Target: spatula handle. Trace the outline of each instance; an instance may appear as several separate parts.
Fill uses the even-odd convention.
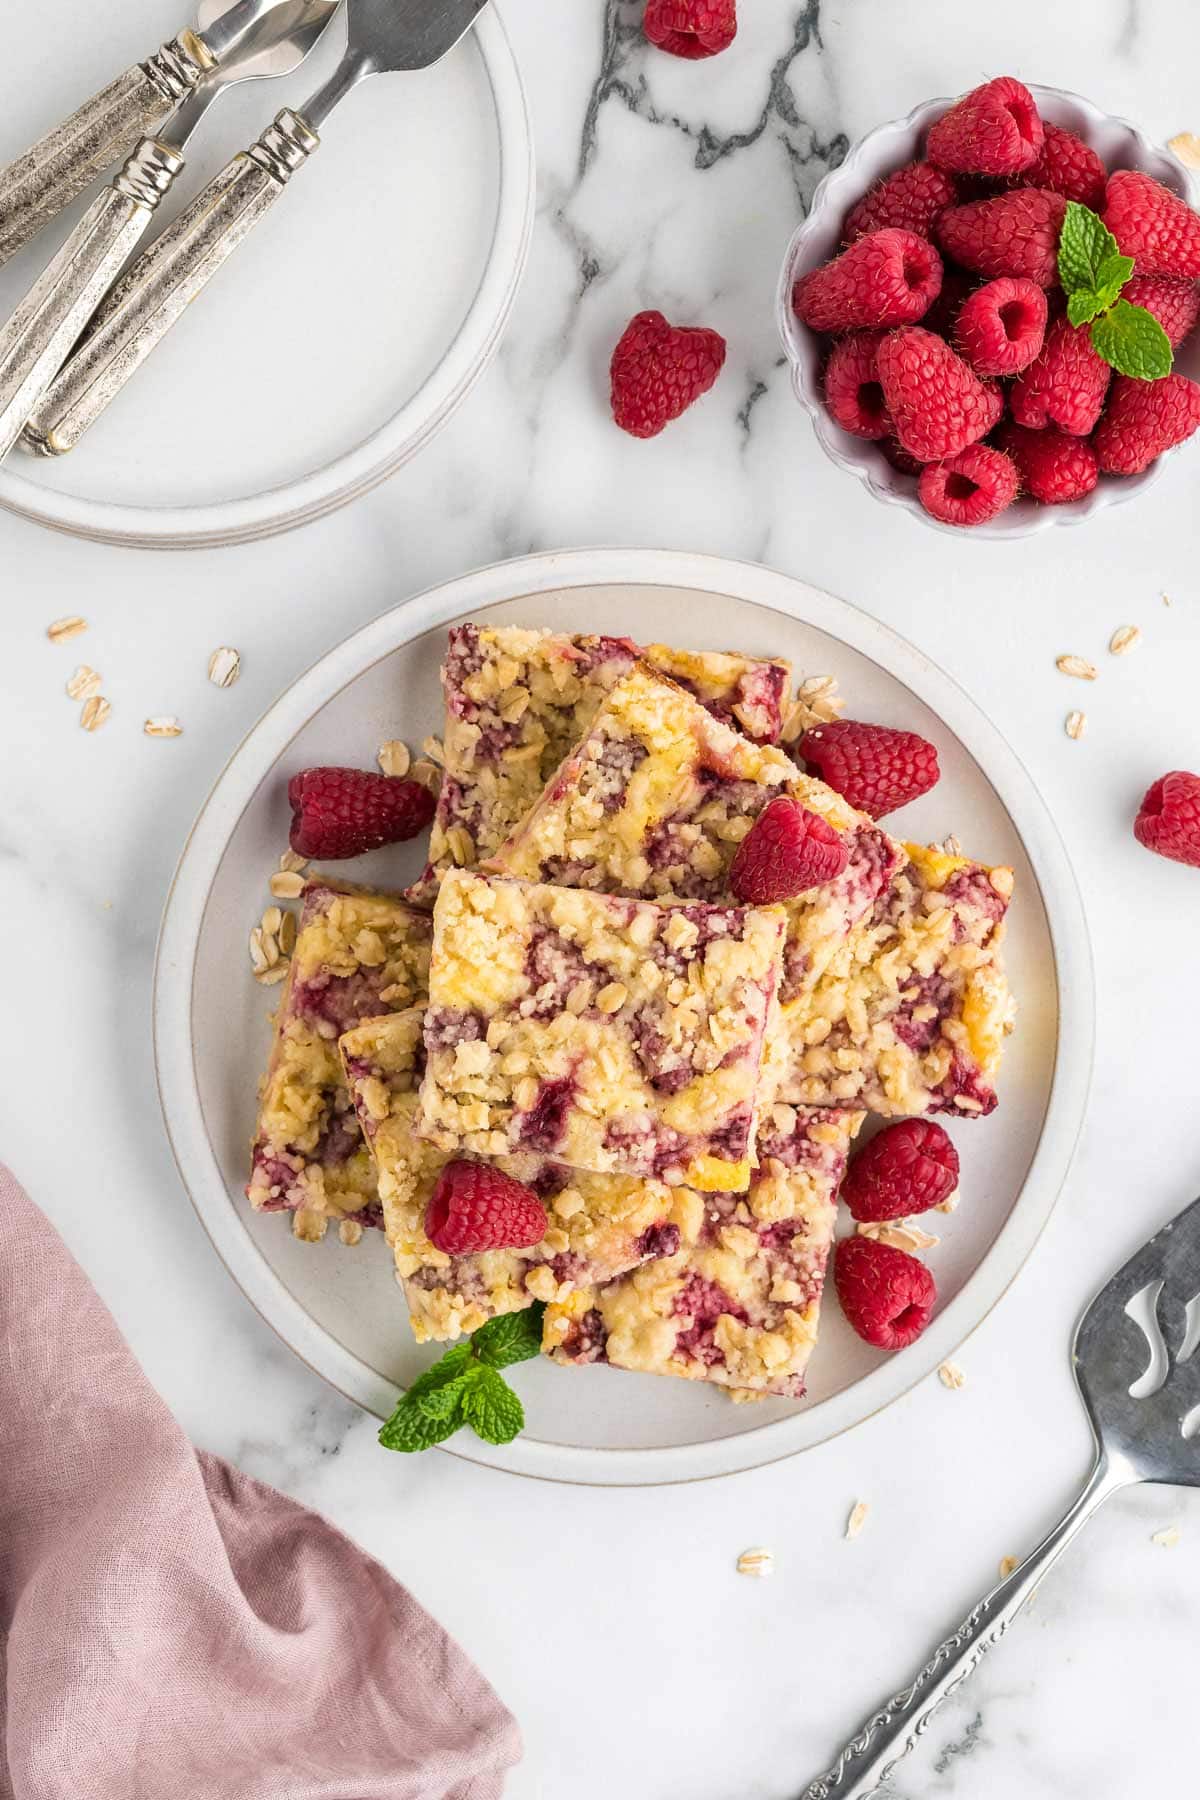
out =
[[[27,424],[26,444],[42,455],[62,455],[73,448],[276,200],[293,174],[319,146],[319,138],[298,115],[286,109],[248,152],[238,155],[138,259],[98,311],[91,331],[50,387]]]
[[[1101,1458],[1077,1501],[1044,1541],[976,1606],[956,1632],[943,1641],[912,1683],[881,1707],[843,1749],[830,1771],[803,1790],[803,1800],[867,1800],[924,1733],[936,1708],[972,1673],[988,1649],[997,1643],[1051,1566],[1102,1501],[1127,1482]]]
[[[97,178],[132,150],[142,137],[152,136],[213,63],[202,41],[189,30],[167,44],[145,63],[133,66],[0,172],[0,266]]]
[[[183,165],[182,155],[152,139],[145,139],[129,159],[115,182],[99,195],[64,246],[0,332],[0,459],[11,449],[100,302],[133,251],[159,203]]]

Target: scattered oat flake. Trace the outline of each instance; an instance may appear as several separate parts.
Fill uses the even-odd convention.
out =
[[[216,686],[223,689],[229,688],[238,680],[241,669],[241,655],[236,649],[229,646],[221,646],[211,654],[208,664],[208,679]]]
[[[255,970],[254,978],[261,985],[269,986],[285,979],[289,971],[289,965],[285,962],[277,962],[263,970]]]
[[[1092,663],[1083,657],[1072,654],[1064,654],[1056,658],[1056,668],[1063,674],[1070,677],[1091,681],[1096,680],[1098,676],[1098,670]]]
[[[950,1214],[954,1212],[960,1203],[960,1192],[956,1189],[933,1209],[944,1214]]]
[[[403,777],[408,774],[412,759],[408,746],[402,740],[389,740],[381,746],[377,758],[379,766],[383,774],[390,777]]]
[[[1109,647],[1110,653],[1114,655],[1123,655],[1139,646],[1143,634],[1138,626],[1126,625],[1117,629],[1110,640]]]
[[[73,700],[80,701],[88,699],[98,692],[102,683],[102,678],[99,673],[88,665],[79,665],[65,685],[66,695]]]
[[[148,718],[144,724],[144,735],[155,738],[176,738],[182,735],[182,727],[178,719],[172,716],[159,716]]]
[[[910,1254],[935,1247],[940,1241],[937,1237],[927,1233],[910,1219],[861,1223],[856,1226],[856,1234],[865,1237]]]
[[[1173,604],[1171,597],[1164,592],[1161,596],[1162,604],[1167,607],[1171,607]]]
[[[943,1385],[950,1390],[960,1390],[966,1385],[966,1377],[964,1371],[955,1363],[948,1361],[941,1363],[938,1369],[938,1375]]]
[[[853,1540],[860,1534],[864,1526],[869,1510],[869,1503],[860,1500],[856,1502],[848,1517],[844,1533],[846,1540]]]
[[[1074,740],[1080,740],[1084,735],[1087,728],[1087,717],[1083,712],[1076,710],[1068,714],[1065,723],[1065,730],[1068,737]]]
[[[439,767],[444,767],[444,751],[441,741],[433,736],[427,736],[422,742],[422,748],[426,757]]]
[[[774,1555],[769,1549],[762,1547],[754,1547],[744,1551],[739,1555],[736,1565],[737,1572],[742,1575],[759,1578],[770,1577],[774,1572]]]
[[[999,1563],[999,1572],[1002,1580],[1007,1579],[1017,1568],[1019,1560],[1016,1556],[1009,1555],[1004,1557]]]
[[[297,871],[288,870],[275,873],[270,879],[268,886],[273,898],[286,900],[299,898],[302,894],[305,886],[304,877]]]
[[[279,862],[279,869],[284,872],[301,872],[307,869],[309,863],[288,847],[281,855]]]
[[[1161,1530],[1153,1534],[1151,1541],[1157,1546],[1167,1548],[1175,1547],[1181,1540],[1181,1532],[1179,1528],[1173,1526]]]
[[[81,709],[80,724],[83,729],[89,732],[93,732],[101,728],[107,721],[111,714],[111,706],[107,699],[100,695],[93,695],[85,701]]]
[[[953,857],[961,857],[963,853],[961,841],[956,835],[950,834],[943,841],[941,847],[944,854]]]
[[[50,641],[56,643],[68,640],[88,630],[87,620],[79,616],[67,616],[50,623],[46,634]]]
[[[264,911],[261,922],[261,928],[264,934],[277,934],[282,923],[283,914],[279,906],[271,906]]]
[[[1168,140],[1168,147],[1180,162],[1189,168],[1200,169],[1200,137],[1189,132],[1182,132]]]
[[[252,968],[256,974],[264,972],[271,966],[269,957],[265,954],[261,927],[256,926],[251,932],[249,938],[249,951]]]
[[[339,1225],[338,1232],[341,1244],[352,1247],[360,1242],[363,1235],[363,1226],[359,1221],[352,1219],[343,1219]]]
[[[296,917],[294,913],[289,912],[284,914],[278,934],[278,941],[281,953],[285,956],[290,956],[295,946],[297,931]]]
[[[441,768],[429,757],[422,757],[413,762],[409,771],[410,777],[435,792],[440,788],[442,776]]]

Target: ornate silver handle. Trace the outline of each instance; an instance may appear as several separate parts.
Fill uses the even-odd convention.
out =
[[[252,229],[272,206],[293,174],[319,146],[320,140],[299,115],[285,108],[252,149],[236,157],[138,259],[98,311],[91,330],[70,361],[63,367],[28,420],[24,442],[41,455],[61,455],[72,449]]]
[[[107,169],[128,154],[140,139],[155,133],[178,103],[195,88],[203,74],[214,65],[212,56],[195,33],[186,30],[147,61],[128,70],[22,156],[0,170],[0,266]]]
[[[956,1632],[941,1643],[913,1682],[880,1708],[848,1743],[829,1772],[806,1787],[802,1800],[867,1800],[926,1729],[936,1707],[972,1673],[987,1650],[999,1640],[1046,1573],[1102,1501],[1127,1482],[1128,1476],[1116,1473],[1102,1455],[1078,1500],[1039,1546],[980,1602]]]
[[[136,246],[150,218],[184,163],[181,153],[147,138],[129,159],[114,183],[100,194],[64,246],[0,332],[0,459],[10,450],[105,293]]]

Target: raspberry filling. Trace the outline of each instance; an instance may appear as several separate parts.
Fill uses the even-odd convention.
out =
[[[533,1107],[520,1118],[521,1141],[538,1150],[551,1155],[559,1146],[565,1134],[566,1120],[574,1099],[576,1084],[573,1077],[564,1077],[557,1080],[543,1083]]]
[[[710,1365],[724,1360],[724,1354],[714,1341],[714,1330],[721,1316],[730,1316],[744,1323],[748,1321],[746,1312],[715,1282],[694,1274],[676,1296],[673,1310],[678,1317],[690,1317],[692,1322],[676,1337],[676,1353]]]

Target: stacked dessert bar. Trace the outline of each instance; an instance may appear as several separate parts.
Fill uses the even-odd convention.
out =
[[[384,1225],[418,1340],[451,1340],[496,1315],[546,1301],[544,1349],[559,1364],[594,1362],[712,1382],[742,1395],[802,1394],[849,1147],[866,1114],[988,1113],[1010,1007],[999,955],[1012,873],[892,840],[880,826],[794,764],[779,744],[791,672],[783,662],[638,647],[624,639],[466,626],[453,630],[444,667],[446,767],[426,872],[405,899],[310,885],[266,1081],[249,1194],[255,1206],[291,1210],[298,1235],[318,1238],[330,1222]],[[840,874],[774,907],[739,904],[729,879],[736,852],[766,805],[783,794],[822,818],[846,850]],[[448,1255],[428,1235],[430,1203],[444,1169],[461,1158],[492,1164],[536,1195],[546,1211],[543,1241]]]

